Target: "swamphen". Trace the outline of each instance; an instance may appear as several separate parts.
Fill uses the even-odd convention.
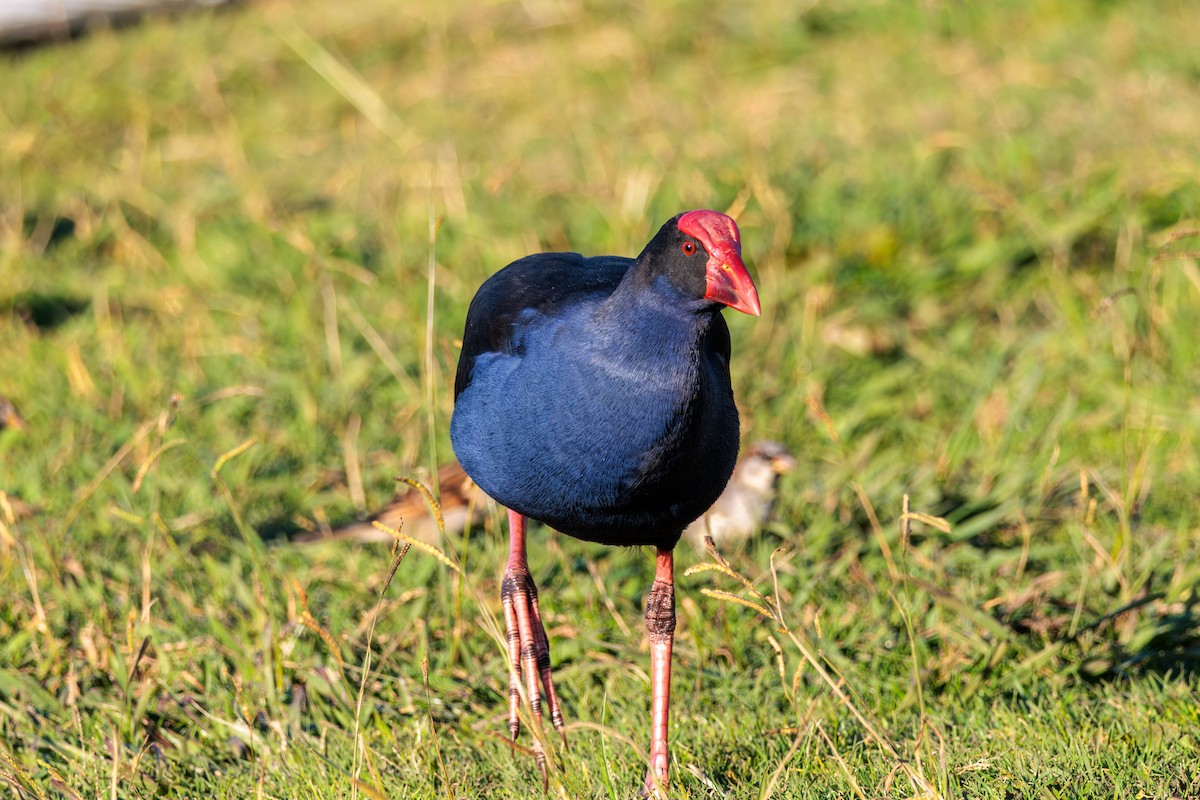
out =
[[[587,258],[575,253],[544,253],[521,258],[484,282],[469,307],[456,379],[451,435],[454,451],[469,476],[509,512],[510,552],[501,588],[510,664],[509,731],[515,741],[522,674],[533,718],[541,724],[540,679],[553,725],[562,734],[563,720],[551,674],[549,648],[526,555],[526,517],[577,538],[611,545],[656,547],[658,569],[644,609],[651,647],[652,715],[647,794],[667,782],[670,673],[674,629],[673,550],[684,528],[712,505],[730,478],[738,453],[739,425],[730,379],[730,333],[720,312],[725,306],[756,316],[761,311],[757,290],[742,260],[738,227],[728,215],[699,209],[669,219],[636,259],[611,256]],[[545,779],[545,755],[535,736],[535,756]]]

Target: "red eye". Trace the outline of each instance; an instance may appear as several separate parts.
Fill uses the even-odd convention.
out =
[[[692,256],[696,252],[696,248],[694,243],[690,241],[685,241],[681,247],[683,253],[687,256]]]

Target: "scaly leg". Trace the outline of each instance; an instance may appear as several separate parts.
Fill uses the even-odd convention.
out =
[[[541,619],[536,587],[529,572],[525,544],[525,516],[509,509],[510,553],[502,582],[501,597],[506,625],[510,672],[508,729],[514,742],[521,728],[518,716],[522,676],[525,681],[525,688],[532,716],[539,729],[542,721],[542,701],[538,683],[539,677],[545,693],[552,723],[565,742],[564,722],[552,679],[548,639]],[[545,784],[547,780],[546,754],[539,738],[535,734],[533,748],[538,768]]]
[[[670,694],[670,679],[673,639],[676,624],[673,581],[673,550],[658,549],[657,555],[656,577],[646,602],[645,618],[649,634],[651,662],[652,706],[650,760],[643,792],[648,797],[664,797],[668,779],[669,756],[668,749],[668,725]]]

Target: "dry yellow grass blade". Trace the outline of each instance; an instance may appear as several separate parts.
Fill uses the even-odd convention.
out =
[[[943,518],[919,512],[909,512],[901,515],[901,520],[905,522],[912,521],[920,522],[936,529],[944,533],[951,533],[952,529],[951,523]]]
[[[385,532],[408,545],[423,551],[432,556],[456,573],[460,572],[458,566],[436,546],[419,541],[411,537],[399,530],[386,525],[378,521],[371,523],[378,529]]]
[[[6,749],[0,747],[0,761],[3,765],[0,769],[0,778],[7,782],[16,792],[19,797],[27,790],[40,800],[46,800],[47,796],[45,792],[11,756]]]
[[[3,514],[3,518],[0,522],[6,522],[10,525],[14,525],[16,521],[16,515],[12,505],[9,500],[7,493],[0,489],[0,510]]]
[[[7,494],[0,489],[0,542],[4,547],[3,551],[6,556],[10,549],[16,545],[16,540],[9,530],[9,525],[15,525],[15,514],[11,505],[8,500]]]
[[[716,571],[726,575],[731,578],[737,580],[738,576],[732,569],[725,565],[711,562],[704,562],[687,568],[682,575],[689,576],[711,571]]]
[[[445,537],[445,528],[444,519],[440,504],[433,495],[430,489],[420,482],[413,478],[405,476],[397,478],[397,482],[402,482],[419,491],[422,495],[434,516],[440,537]]]
[[[322,627],[306,608],[300,617],[298,621],[305,627],[311,630],[319,636],[325,643],[331,654],[336,661],[340,672],[344,672],[344,661],[336,642],[330,633]]]
[[[307,593],[304,587],[297,581],[293,579],[292,584],[298,598],[301,608],[301,613],[297,621],[302,625],[317,634],[325,643],[330,652],[336,660],[340,673],[344,673],[344,661],[334,638],[313,616],[308,607]]]
[[[56,791],[65,796],[70,800],[82,800],[82,798],[69,784],[66,778],[56,769],[51,764],[40,758],[38,761],[39,766],[46,771],[50,779],[50,784]]]
[[[351,778],[356,789],[373,800],[386,800],[386,796],[376,789],[358,778]]]
[[[755,602],[725,591],[706,588],[702,588],[700,593],[714,598],[738,604],[754,610],[766,618],[774,620],[775,616],[765,607]]]
[[[131,491],[135,494],[139,491],[143,482],[149,471],[161,456],[167,451],[186,443],[184,439],[175,439],[161,445],[152,452],[139,467],[131,487]]]
[[[154,427],[154,423],[147,422],[140,425],[133,435],[104,465],[100,470],[79,493],[75,501],[63,520],[60,530],[64,532],[69,529],[90,498],[113,470],[148,436]]]
[[[322,45],[299,27],[290,26],[277,31],[278,35],[319,75],[333,88],[344,97],[374,126],[404,151],[414,147],[416,142],[412,135],[375,90],[359,73],[325,49]]]
[[[397,550],[393,547],[393,559],[372,613],[366,639],[366,645],[355,707],[354,737],[357,744],[354,757],[354,783],[355,791],[352,796],[356,796],[357,790],[361,789],[372,797],[379,797],[378,792],[360,781],[357,776],[364,763],[379,785],[383,785],[378,771],[360,728],[363,703],[366,695],[367,682],[371,673],[372,643],[376,624],[384,597],[401,563],[411,546],[407,541]],[[397,538],[396,545],[402,543]]]
[[[718,566],[714,568],[738,581],[754,596],[763,602],[768,602],[766,598],[758,591],[751,581],[732,568],[724,557],[720,555],[711,536],[706,535],[703,540],[706,548]]]
[[[253,437],[244,441],[230,450],[220,455],[210,471],[210,475],[214,478],[216,478],[226,463],[246,452],[258,442],[257,438]]]

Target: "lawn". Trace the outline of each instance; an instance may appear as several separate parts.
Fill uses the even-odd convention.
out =
[[[798,458],[764,533],[749,548],[723,553],[731,569],[684,571],[711,558],[679,548],[671,794],[681,798],[1191,798],[1200,796],[1200,56],[1200,9],[1187,2],[1028,0],[991,4],[926,0],[739,3],[261,1],[0,55],[0,386],[27,424],[0,430],[0,784],[12,798],[526,798],[543,796],[526,731],[513,750],[505,732],[507,677],[498,584],[508,546],[499,516],[432,551],[343,542],[298,545],[293,536],[358,520],[389,502],[398,475],[425,479],[450,458],[451,386],[466,307],[484,277],[525,253],[551,249],[634,255],[674,212],[707,206],[735,215],[763,303],[761,319],[728,313],[744,441],[778,439]],[[541,592],[570,746],[551,745],[550,797],[626,798],[641,785],[648,737],[648,659],[641,604],[654,574],[652,553],[593,546],[535,527],[530,562]]]

